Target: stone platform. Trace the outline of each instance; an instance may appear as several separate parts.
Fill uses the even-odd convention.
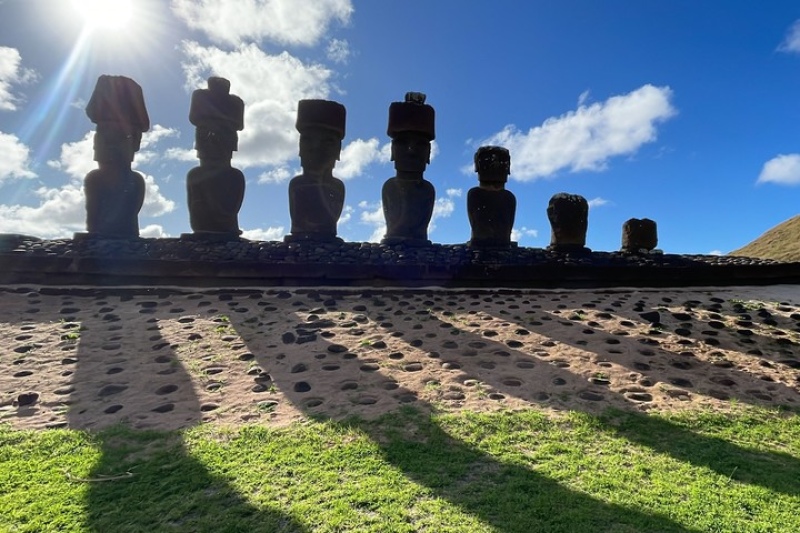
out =
[[[47,285],[233,287],[318,286],[557,288],[708,286],[800,284],[800,262],[783,262],[745,257],[651,253],[633,254],[618,252],[557,252],[544,249],[519,247],[507,250],[474,250],[465,245],[436,244],[420,248],[354,242],[332,243],[253,241],[243,239],[227,242],[163,238],[124,240],[89,238],[41,240],[28,236],[0,234],[0,284],[36,284]]]

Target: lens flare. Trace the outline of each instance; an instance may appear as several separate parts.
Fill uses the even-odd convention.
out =
[[[92,29],[119,29],[124,27],[131,21],[133,14],[133,5],[132,0],[72,0],[72,4],[83,19],[85,24]]]

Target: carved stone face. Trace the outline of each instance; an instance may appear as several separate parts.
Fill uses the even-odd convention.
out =
[[[299,144],[299,154],[304,173],[317,174],[330,173],[339,159],[341,150],[341,139],[337,133],[326,128],[318,127],[308,127],[301,132]]]
[[[391,159],[394,161],[396,170],[400,171],[419,172],[423,172],[430,161],[431,143],[426,136],[420,134],[408,133],[399,136],[392,140],[391,147]]]
[[[128,163],[132,162],[136,151],[138,151],[141,140],[141,133],[137,132],[131,132],[126,128],[116,123],[98,123],[96,132],[94,138],[94,149],[95,155],[94,159],[99,162],[124,162]]]
[[[479,150],[475,156],[475,169],[481,182],[485,181],[490,182],[505,183],[510,173],[510,160],[507,152],[494,151],[490,150]]]

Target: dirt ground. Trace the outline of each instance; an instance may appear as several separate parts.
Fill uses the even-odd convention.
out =
[[[743,404],[800,406],[800,286],[787,286],[637,290],[495,290],[303,289],[269,290],[112,289],[0,288],[0,421],[16,428],[100,428],[122,422],[138,428],[178,429],[201,423],[283,425],[312,416],[378,416],[408,404],[436,412],[528,409],[598,411],[611,406],[643,412],[706,408],[725,410]]]

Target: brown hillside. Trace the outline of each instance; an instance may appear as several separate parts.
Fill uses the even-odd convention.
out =
[[[740,249],[732,251],[729,255],[753,257],[785,261],[800,261],[800,214],[767,231],[758,238]]]

